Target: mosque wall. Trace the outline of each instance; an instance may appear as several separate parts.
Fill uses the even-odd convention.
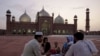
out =
[[[76,31],[78,30],[74,27],[77,25],[74,24],[65,24],[63,17],[62,17],[59,15],[57,16],[55,20],[54,21],[54,17],[53,16],[55,15],[50,16],[48,12],[47,12],[43,9],[39,12],[38,12],[36,20],[38,21],[36,22],[31,22],[31,18],[29,16],[26,12],[20,16],[19,21],[20,22],[16,22],[15,19],[15,18],[14,16],[12,22],[11,20],[9,24],[9,20],[7,20],[8,24],[7,22],[7,27],[8,27],[6,31],[6,34],[15,35],[30,35],[35,34],[33,33],[37,31],[41,31],[45,34],[44,35],[56,34],[57,36],[57,34],[61,35],[61,34],[65,35],[68,34],[72,34]],[[9,15],[7,17],[7,19],[11,19],[9,16]],[[6,13],[8,14],[9,13],[9,12]],[[75,23],[77,24],[77,22]],[[11,11],[10,13],[11,14]],[[10,15],[11,16],[13,15]]]

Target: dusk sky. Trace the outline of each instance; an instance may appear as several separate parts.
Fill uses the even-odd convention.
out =
[[[78,17],[78,30],[85,30],[85,26],[86,12],[86,8],[89,8],[90,10],[90,30],[92,31],[96,30],[94,31],[98,31],[99,30],[100,32],[100,0],[0,0],[0,29],[6,29],[6,11],[9,9],[12,13],[12,15],[14,15],[16,19],[16,21],[19,21],[20,16],[25,12],[25,9],[27,13],[31,18],[31,19],[33,23],[36,18],[36,13],[42,9],[44,6],[45,11],[46,10],[51,16],[53,12],[54,14],[54,18],[58,16],[57,15],[61,14],[60,15],[65,19],[68,19],[68,23],[72,24],[74,23],[73,19],[74,15],[77,15]]]

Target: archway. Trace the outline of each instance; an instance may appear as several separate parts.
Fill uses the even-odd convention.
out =
[[[49,33],[50,26],[47,20],[44,20],[43,24],[42,25],[42,29],[41,29],[44,35],[48,35]]]

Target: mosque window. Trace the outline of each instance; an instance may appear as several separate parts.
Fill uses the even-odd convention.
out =
[[[57,34],[57,30],[54,30],[54,33]]]
[[[26,32],[31,33],[31,29],[27,29],[29,30]]]
[[[58,30],[58,34],[62,33],[61,32],[61,30]]]
[[[62,33],[65,34],[65,30],[62,30]]]
[[[45,20],[42,25],[42,28],[46,28],[49,27],[49,23],[48,25],[47,20]]]
[[[25,29],[22,29],[22,33],[25,34],[26,34],[26,33]]]
[[[44,22],[49,22],[46,20],[44,20]]]
[[[19,34],[21,34],[21,30],[19,28],[18,33]]]
[[[35,30],[34,31],[33,29],[32,34],[35,34]]]
[[[44,21],[41,26],[42,28],[41,29],[44,34],[48,34],[50,26],[47,20],[44,20]]]
[[[15,34],[16,34],[16,30],[14,29],[12,33]]]

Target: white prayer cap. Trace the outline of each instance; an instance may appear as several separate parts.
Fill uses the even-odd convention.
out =
[[[35,35],[43,35],[43,33],[41,32],[36,32]]]

